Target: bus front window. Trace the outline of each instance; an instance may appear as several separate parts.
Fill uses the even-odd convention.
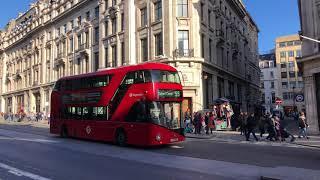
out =
[[[180,122],[181,117],[180,114],[181,107],[180,103],[170,102],[150,102],[148,105],[148,111],[150,120],[152,123],[160,125],[166,127],[170,129],[178,129],[181,127]]]

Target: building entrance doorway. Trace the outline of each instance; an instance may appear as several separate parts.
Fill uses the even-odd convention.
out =
[[[17,107],[16,112],[19,113],[24,112],[24,96],[23,95],[19,95],[18,97],[17,95]]]
[[[6,110],[7,113],[12,113],[12,97],[8,97],[7,99]]]
[[[40,96],[41,98],[40,93],[36,93],[34,94],[36,105],[36,113],[37,113],[41,111],[40,109],[40,104],[41,100]]]
[[[182,104],[182,108],[183,118],[185,118],[184,115],[185,117],[185,113],[189,107],[191,114],[193,112],[192,107],[192,98],[190,97],[185,97],[183,100]]]

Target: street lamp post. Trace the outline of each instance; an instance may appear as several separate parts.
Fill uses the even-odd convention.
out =
[[[293,89],[293,110],[296,111],[296,107],[295,102],[296,99],[295,90],[296,87],[294,85],[292,89]]]

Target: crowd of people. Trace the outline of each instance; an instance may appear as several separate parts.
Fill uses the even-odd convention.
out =
[[[286,124],[284,120],[284,115],[281,113],[267,113],[263,114],[255,112],[255,113],[240,112],[240,114],[235,118],[239,127],[236,128],[236,130],[240,131],[240,134],[245,136],[245,139],[249,142],[251,134],[255,140],[259,142],[259,138],[256,135],[256,131],[260,131],[260,138],[264,137],[264,134],[268,134],[265,139],[271,141],[285,141],[288,137],[292,143],[296,139],[293,134],[289,132],[286,128]],[[216,123],[219,118],[218,114],[216,109],[201,111],[192,114],[188,108],[184,115],[185,119],[185,129],[186,133],[203,134],[201,133],[209,134],[216,130]],[[308,139],[307,132],[308,125],[306,119],[305,112],[300,112],[295,119],[298,123],[299,133],[298,138],[302,137]],[[225,116],[225,118],[229,118],[231,116]]]
[[[32,113],[34,112],[28,113],[21,112],[17,113],[5,113],[1,112],[0,114],[3,119],[7,121],[21,122],[22,121],[32,121],[36,122],[44,120],[48,120],[50,116],[49,114],[47,115],[46,113],[42,112]]]

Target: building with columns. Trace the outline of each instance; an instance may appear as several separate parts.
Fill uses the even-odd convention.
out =
[[[320,40],[320,0],[310,0],[306,1],[302,0],[298,0],[301,29],[301,34],[311,39],[302,38],[302,57],[298,61],[300,68],[303,72],[303,77],[305,84],[304,93],[305,91],[306,111],[307,119],[309,126],[309,132],[319,134],[320,130],[320,41],[316,42],[315,40]]]
[[[7,27],[1,32],[0,48],[1,72],[1,111],[14,113],[23,110],[27,112],[37,112],[41,111],[50,112],[50,95],[54,82],[61,77],[91,72],[108,67],[116,67],[150,61],[156,61],[170,64],[180,71],[183,82],[185,99],[183,103],[184,110],[188,107],[194,111],[208,107],[213,104],[214,99],[221,97],[227,97],[240,109],[244,111],[253,110],[256,105],[260,104],[260,95],[259,91],[260,71],[258,65],[258,29],[241,0],[128,0],[61,0],[57,1],[43,0],[38,0],[30,6],[29,10],[8,23]]]

